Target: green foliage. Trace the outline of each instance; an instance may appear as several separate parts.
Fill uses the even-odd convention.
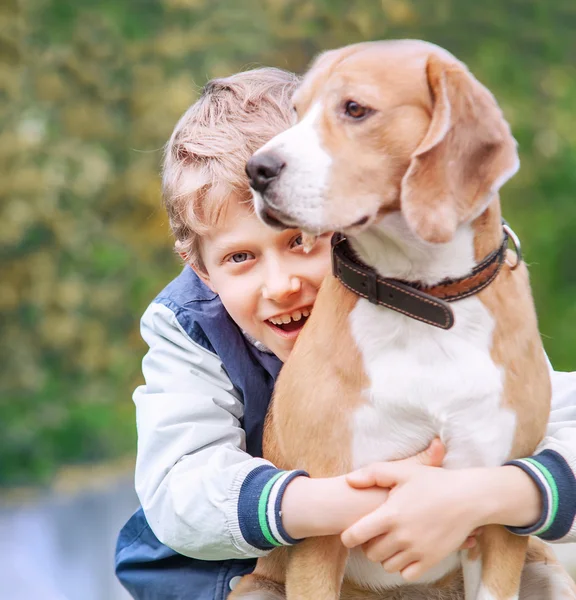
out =
[[[314,0],[102,0],[97,3],[90,0],[6,0],[0,10],[0,153],[3,175],[0,179],[0,324],[0,411],[0,484],[48,479],[58,464],[117,456],[135,447],[131,391],[140,382],[139,367],[144,348],[138,333],[138,318],[157,291],[179,271],[159,196],[160,151],[178,117],[196,97],[206,79],[265,63],[301,72],[318,51],[366,39],[417,37],[440,43],[465,61],[498,98],[518,140],[523,168],[503,192],[504,212],[524,240],[547,350],[557,368],[573,369],[576,352],[576,236],[576,205],[571,196],[576,183],[576,76],[573,39],[576,21],[574,0],[436,0]]]

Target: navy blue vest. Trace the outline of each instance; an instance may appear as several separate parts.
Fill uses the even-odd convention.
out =
[[[249,343],[223,307],[218,296],[203,284],[190,268],[186,267],[181,274],[160,293],[154,302],[163,304],[173,311],[180,324],[193,341],[218,355],[232,383],[241,394],[244,405],[243,427],[246,432],[247,452],[253,456],[262,456],[262,436],[264,420],[275,381],[281,366],[280,360],[272,355],[261,352]],[[159,542],[146,522],[141,508],[131,518],[120,532],[116,550],[116,574],[125,587],[137,600],[224,600],[230,592],[230,581],[235,577],[251,572],[255,565],[255,560],[201,561],[180,555]]]

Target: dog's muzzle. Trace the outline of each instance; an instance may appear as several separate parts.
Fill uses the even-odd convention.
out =
[[[286,224],[281,220],[282,216],[273,209],[269,207],[263,201],[263,205],[257,210],[258,215],[263,222],[267,225],[271,227],[279,230],[283,230],[291,228],[290,226]]]

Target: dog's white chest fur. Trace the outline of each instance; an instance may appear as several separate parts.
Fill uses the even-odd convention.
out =
[[[448,451],[445,463],[446,467],[488,466],[501,464],[509,456],[515,428],[515,414],[501,405],[503,374],[490,355],[493,325],[492,318],[479,299],[472,297],[453,304],[456,322],[451,330],[445,331],[360,300],[350,316],[351,330],[360,350],[371,386],[364,393],[367,401],[355,413],[353,419],[353,463],[356,468],[374,461],[391,460],[413,455],[426,447],[434,436],[440,436]]]
[[[434,436],[439,436],[448,449],[444,465],[449,468],[501,465],[508,458],[515,434],[515,413],[502,405],[504,373],[493,361],[490,353],[494,326],[493,318],[478,297],[474,296],[451,304],[455,317],[455,324],[451,330],[441,330],[360,298],[349,317],[350,328],[361,354],[370,385],[363,393],[366,401],[355,412],[351,419],[353,467],[358,468],[373,462],[391,460],[411,456],[426,448]],[[369,563],[361,554],[354,554],[349,562],[346,572],[349,578],[377,588],[402,584],[399,575],[389,575],[380,566]],[[456,566],[459,558],[454,554],[426,576],[425,581],[435,581]]]

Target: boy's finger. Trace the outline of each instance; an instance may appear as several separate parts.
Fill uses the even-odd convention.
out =
[[[465,550],[473,548],[476,546],[477,542],[476,538],[473,536],[469,536],[465,541],[460,547],[459,550]]]
[[[371,487],[375,486],[375,478],[371,467],[367,467],[346,474],[346,480],[349,485],[356,488],[362,488]]]
[[[364,488],[377,486],[383,488],[388,488],[392,487],[398,483],[398,468],[391,463],[380,463],[351,472],[346,475],[347,483],[351,486],[357,488]]]
[[[414,462],[426,466],[441,467],[446,453],[443,443],[436,437],[431,443],[428,448],[415,456],[405,460],[404,462]]]
[[[426,466],[441,467],[446,453],[445,447],[439,439],[435,438],[427,449],[412,457],[396,461],[377,463],[347,474],[346,479],[349,485],[356,488],[364,488],[376,486],[386,488],[392,487],[398,483],[403,467],[409,464],[416,464]]]
[[[390,558],[382,562],[382,565],[385,571],[389,573],[393,573],[401,571],[407,567],[414,562],[414,557],[412,552],[408,551],[401,551],[396,554]]]
[[[443,443],[439,438],[435,438],[431,443],[426,453],[428,460],[427,465],[432,466],[441,467],[443,463],[446,453],[446,449]]]
[[[404,550],[405,546],[395,538],[392,533],[387,533],[389,534],[380,535],[374,538],[362,545],[362,549],[367,558],[373,562],[384,562],[401,551]]]
[[[364,517],[346,530],[341,535],[341,540],[344,545],[349,548],[353,548],[363,544],[376,537],[388,532],[389,528],[386,517],[381,509],[377,509]]]
[[[410,582],[416,581],[426,570],[421,562],[414,562],[401,571],[401,575],[405,581]]]

